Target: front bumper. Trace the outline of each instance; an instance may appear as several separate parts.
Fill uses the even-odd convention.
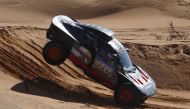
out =
[[[145,85],[144,86],[139,88],[141,91],[143,95],[148,96],[146,97],[153,96],[156,92],[156,85],[154,81],[155,80],[151,80],[150,82],[149,80],[149,83]]]

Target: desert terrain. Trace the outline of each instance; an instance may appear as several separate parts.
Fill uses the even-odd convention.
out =
[[[102,0],[45,0],[0,0],[0,75],[0,109],[40,109],[44,108],[49,109],[121,109],[132,108],[139,109],[143,108],[152,109],[186,109],[190,108],[190,85],[188,81],[190,80],[190,0],[108,0],[110,1]],[[100,84],[86,76],[81,69],[73,65],[71,61],[67,60],[61,66],[51,66],[46,63],[41,55],[43,47],[46,44],[47,40],[45,36],[47,30],[53,16],[61,14],[68,15],[84,23],[88,23],[100,25],[111,29],[116,33],[116,37],[129,49],[129,53],[131,58],[134,63],[140,66],[147,71],[156,82],[158,88],[155,96],[149,98],[144,104],[133,107],[129,107],[117,105],[113,100],[113,91]],[[172,30],[170,26],[171,21],[173,23],[175,31],[182,35],[182,40],[178,35],[171,40]]]

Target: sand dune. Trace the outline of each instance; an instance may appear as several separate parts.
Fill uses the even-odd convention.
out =
[[[6,27],[1,27],[0,50],[0,64],[1,74],[7,73],[7,74],[24,79],[29,79],[32,81],[27,84],[32,84],[32,86],[29,86],[29,91],[25,90],[24,86],[25,82],[23,83],[19,80],[13,78],[9,76],[2,76],[1,82],[8,84],[0,87],[3,91],[0,96],[5,97],[6,94],[12,93],[9,97],[13,97],[17,96],[16,101],[14,100],[6,99],[6,102],[14,105],[16,104],[11,102],[19,102],[18,106],[24,108],[33,108],[33,106],[39,106],[39,109],[43,107],[48,108],[52,106],[55,108],[57,106],[66,106],[66,108],[74,108],[79,105],[82,108],[120,108],[120,106],[116,106],[112,98],[113,92],[105,87],[95,82],[86,76],[80,69],[76,67],[68,60],[62,65],[57,67],[48,65],[45,63],[41,55],[42,48],[46,41],[45,36],[46,29],[41,28],[18,26],[12,27],[8,26]],[[169,47],[171,46],[161,46],[135,45],[129,43],[125,45],[131,50],[130,54],[132,58],[135,63],[140,65],[146,69],[156,81],[159,88],[165,88],[181,90],[189,90],[189,84],[185,82],[190,79],[188,73],[189,69],[183,69],[183,67],[188,67],[190,63],[188,63],[189,58],[188,54],[186,58],[182,57],[186,54],[174,54],[176,50],[180,50],[180,47],[184,48],[186,46]],[[174,98],[179,99],[185,102],[179,102],[178,108],[187,108],[189,105],[189,98],[180,98],[174,97],[170,99],[168,94],[164,93],[168,96],[163,96],[157,95],[146,102],[146,104],[140,106],[135,108],[154,108],[158,107],[165,108],[174,108],[173,104],[176,104],[171,100]],[[31,105],[26,106],[27,101],[21,101],[18,99],[25,99],[27,100],[32,99],[34,100]],[[44,100],[50,101],[54,102],[51,104],[44,104]],[[34,95],[53,98],[53,101],[48,98],[35,97]],[[39,104],[34,101],[38,99],[42,99]],[[163,75],[166,78],[158,78],[156,77]],[[159,50],[166,54],[162,54],[158,54]],[[20,94],[19,93],[29,94],[29,96]],[[159,70],[154,68],[159,66]],[[57,100],[61,101],[58,103],[54,103],[58,101]],[[182,58],[175,58],[176,56]],[[188,61],[181,61],[185,59]],[[56,94],[53,97],[52,94]],[[60,96],[61,94],[61,98],[56,96]],[[164,103],[165,101],[170,103]],[[170,52],[167,50],[170,49]],[[156,60],[160,60],[159,62]],[[168,70],[168,66],[170,67]]]
[[[152,28],[165,27],[169,27],[169,25],[172,21],[173,22],[175,26],[180,27],[184,26],[189,26],[190,24],[190,20],[182,18],[173,17],[165,13],[164,12],[154,8],[142,7],[141,8],[137,8],[131,9],[114,14],[105,16],[103,17],[92,19],[86,20],[83,22],[87,22],[100,25],[103,25],[107,27],[114,28]]]
[[[64,14],[76,18],[82,19],[86,19],[91,18],[92,20],[87,20],[87,21],[111,27],[117,27],[121,28],[128,27],[154,27],[159,26],[163,27],[168,25],[168,22],[172,21],[176,22],[176,25],[181,26],[186,26],[190,22],[184,19],[189,19],[190,13],[190,8],[188,4],[190,2],[187,0],[148,0],[116,0],[118,1],[112,0],[107,1],[97,0],[73,0],[72,2],[69,0],[56,0],[52,1],[36,0],[7,0],[9,1],[0,0],[0,11],[1,15],[0,20],[1,23],[13,23],[25,25],[33,25],[38,24],[38,26],[42,25],[46,25],[50,22],[52,17],[59,14]],[[112,20],[117,23],[114,24],[115,26],[112,25]],[[93,20],[93,18],[98,18],[96,17],[101,17],[99,18]],[[145,8],[138,8],[140,7],[147,7]],[[101,16],[107,16],[102,18]]]
[[[169,109],[190,108],[190,101],[189,94],[190,86],[187,81],[190,79],[189,73],[190,59],[190,31],[190,1],[188,0],[108,0],[50,0],[0,0],[0,71],[1,76],[0,77],[0,90],[0,109],[10,108],[13,109],[40,109],[44,108],[49,109],[73,108],[82,109],[96,108],[100,109],[104,108],[108,109],[127,108],[125,107],[116,105],[113,100],[113,92],[104,86],[95,82],[84,74],[82,70],[74,66],[71,61],[68,60],[60,66],[49,66],[43,59],[41,53],[43,47],[47,41],[45,34],[48,27],[51,22],[52,17],[58,14],[64,14],[78,19],[83,22],[96,24],[111,28],[116,32],[117,37],[130,51],[129,53],[134,63],[142,66],[156,81],[158,89],[159,87],[158,93],[143,104],[135,107],[136,108],[162,108]],[[187,35],[181,40],[175,38],[171,41],[166,40],[169,36],[169,25],[171,21],[173,22],[175,29],[181,33],[185,33]],[[27,85],[24,83],[28,83],[28,91],[27,89]]]
[[[119,5],[122,0],[116,0],[118,1],[112,0],[108,1],[94,0],[71,0],[73,1],[67,0],[49,0],[48,2],[44,0],[19,0],[17,1],[13,0],[3,1],[5,0],[0,0],[0,9],[1,7],[0,13],[3,14],[0,19],[1,23],[8,23],[5,21],[16,23],[20,23],[22,22],[27,24],[28,22],[30,25],[33,20],[33,23],[37,23],[41,22],[43,25],[43,23],[47,23],[46,20],[50,21],[51,17],[56,16],[54,15],[64,14],[72,17],[79,18],[91,18],[115,12],[120,11],[120,5],[118,8],[114,5],[117,4]]]

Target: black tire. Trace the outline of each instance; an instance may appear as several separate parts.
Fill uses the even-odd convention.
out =
[[[136,92],[138,91],[133,90],[135,89],[129,86],[131,85],[123,84],[125,85],[121,85],[115,90],[114,94],[114,98],[116,102],[116,103],[124,105],[133,106],[140,103],[140,97],[138,93]]]
[[[49,42],[44,46],[42,55],[43,55],[44,60],[49,64],[52,65],[59,65],[65,61],[69,54],[69,51],[63,47],[63,45],[57,42],[51,41]]]

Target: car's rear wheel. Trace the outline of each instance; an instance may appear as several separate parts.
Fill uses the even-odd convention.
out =
[[[138,104],[140,100],[140,98],[133,88],[127,85],[120,85],[115,91],[114,96],[115,100],[118,104],[127,105],[131,106],[132,105]]]
[[[44,60],[49,64],[54,65],[59,65],[65,61],[68,56],[69,53],[67,49],[64,48],[62,44],[57,42],[51,41],[49,42],[45,45],[43,49],[43,54],[42,52]]]

